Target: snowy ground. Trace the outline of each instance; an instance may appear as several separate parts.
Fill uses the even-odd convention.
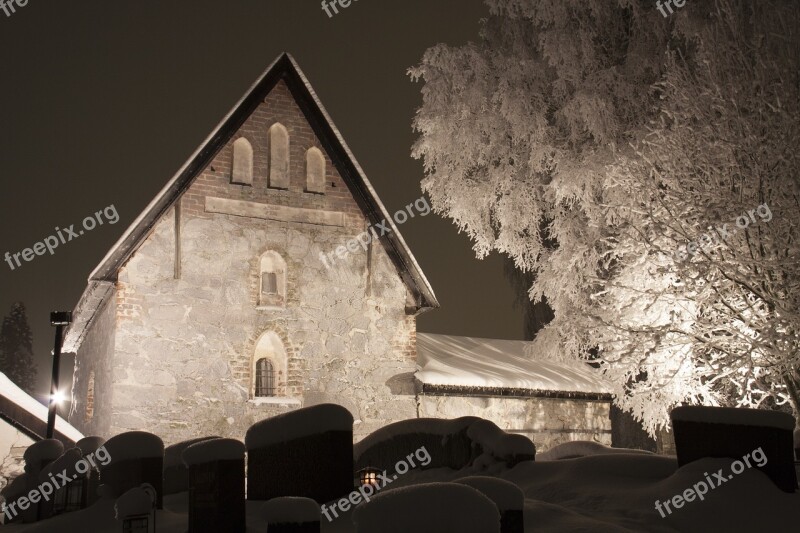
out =
[[[525,511],[526,531],[547,532],[707,532],[712,531],[739,532],[800,531],[800,493],[786,494],[774,487],[767,477],[755,470],[747,470],[707,494],[703,501],[694,500],[662,519],[653,502],[668,500],[703,480],[706,472],[727,471],[732,461],[725,459],[711,459],[699,461],[678,469],[675,459],[647,454],[602,453],[580,458],[522,463],[511,469],[496,466],[480,470],[472,468],[456,471],[444,468],[406,473],[384,490],[433,481],[448,481],[468,475],[493,475],[516,483],[526,494]],[[92,524],[91,531],[117,533],[122,529],[114,519],[113,501],[102,500],[90,509],[31,525],[7,526],[5,531],[32,533],[86,531],[87,524]],[[165,509],[159,513],[157,522],[158,532],[186,532],[186,493],[165,497]],[[353,532],[349,513],[329,523],[323,518],[323,533]],[[248,532],[263,531],[259,518],[261,503],[248,502]]]

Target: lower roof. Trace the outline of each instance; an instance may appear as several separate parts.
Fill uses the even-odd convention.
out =
[[[0,372],[0,418],[34,440],[45,439],[48,414],[48,408],[21,389],[4,374]],[[67,446],[72,446],[85,436],[62,418],[57,415],[55,427],[55,437]]]
[[[598,371],[587,364],[578,362],[572,363],[538,360],[526,355],[526,348],[532,343],[525,341],[491,339],[422,333],[417,333],[417,353],[418,369],[415,376],[422,384],[422,393],[462,395],[529,396],[584,398],[610,398],[611,388]]]

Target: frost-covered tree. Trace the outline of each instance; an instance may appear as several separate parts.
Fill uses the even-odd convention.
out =
[[[800,167],[797,148],[800,137],[800,5],[786,0],[718,0],[689,3],[665,18],[650,0],[486,0],[491,15],[483,24],[479,42],[460,47],[434,46],[409,73],[423,82],[423,103],[413,123],[420,135],[412,154],[424,162],[423,190],[430,195],[435,211],[449,217],[472,238],[478,258],[495,251],[507,254],[521,271],[535,276],[529,294],[533,301],[547,300],[556,316],[535,338],[535,356],[565,360],[582,359],[592,352],[615,387],[615,401],[652,432],[667,423],[669,410],[678,403],[729,404],[772,408],[789,403],[800,409],[800,280]],[[735,226],[741,214],[748,220],[746,229]]]
[[[28,322],[25,306],[21,301],[12,305],[9,315],[4,318],[0,330],[0,369],[11,381],[30,394],[35,389],[36,367],[33,357],[33,341],[32,332]]]

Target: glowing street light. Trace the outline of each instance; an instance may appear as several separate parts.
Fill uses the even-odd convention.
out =
[[[58,404],[64,401],[65,397],[64,393],[59,390],[59,376],[61,351],[63,340],[63,328],[71,323],[72,319],[72,312],[51,312],[50,317],[51,325],[56,327],[56,332],[53,353],[53,363],[51,383],[51,392],[48,411],[48,417],[46,435],[47,440],[53,438]]]

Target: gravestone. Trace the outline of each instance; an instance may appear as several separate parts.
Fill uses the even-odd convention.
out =
[[[785,413],[764,410],[716,407],[686,406],[673,409],[671,416],[679,466],[704,458],[730,458],[738,461],[760,448],[767,461],[761,466],[753,464],[754,460],[750,459],[751,465],[765,474],[784,492],[793,492],[797,491],[797,475],[794,465],[793,439],[792,435],[795,423],[794,417]]]
[[[260,421],[252,426],[247,432],[245,442],[248,454],[248,500],[270,500],[277,497],[292,496],[311,498],[319,503],[327,502],[353,491],[353,418],[349,411],[342,406],[331,404],[322,404],[300,409]]]
[[[223,531],[227,533],[244,533],[246,529],[245,510],[245,481],[244,464],[245,447],[239,440],[216,438],[198,442],[186,448],[182,454],[183,460],[188,469],[189,508],[189,533],[217,533]]]
[[[91,469],[87,474],[87,484],[85,494],[85,503],[84,507],[92,506],[99,498],[99,488],[100,484],[99,475],[99,464],[98,467]],[[99,448],[103,446],[105,442],[104,438],[96,436],[89,436],[79,440],[76,444],[76,447],[81,450],[82,455],[85,457],[96,452]]]
[[[27,491],[38,491],[38,479],[39,473],[51,463],[60,457],[64,451],[64,447],[61,441],[54,439],[45,439],[32,443],[24,453],[25,467],[25,472],[29,475],[26,477],[27,483]],[[27,523],[34,522],[39,520],[39,508],[42,500],[36,503],[32,503],[23,510],[23,521]]]
[[[156,510],[155,501],[157,497],[156,489],[152,485],[145,483],[138,487],[132,488],[124,492],[117,500],[114,505],[115,517],[121,523],[123,532],[150,533],[156,533]]]
[[[183,461],[182,454],[188,447],[199,442],[217,438],[220,437],[201,437],[180,442],[167,447],[164,456],[164,494],[167,495],[188,491],[188,469]]]
[[[138,488],[143,484],[150,484],[158,494],[156,504],[158,509],[163,508],[163,458],[164,450],[163,441],[157,436],[147,432],[139,431],[133,431],[117,435],[109,439],[104,446],[110,457],[110,462],[104,466],[100,466],[100,481],[104,486],[104,490],[108,496],[118,498],[131,489]]]
[[[22,522],[24,511],[18,507],[20,498],[25,497],[28,492],[27,488],[28,484],[28,474],[23,473],[18,476],[0,492],[4,498],[5,504],[3,511],[5,515],[4,524],[18,523]]]
[[[74,467],[82,457],[79,448],[70,448],[60,457],[45,467],[38,475],[38,486],[42,497],[39,503],[39,520],[46,519],[54,515],[80,509],[85,497],[84,493],[86,480],[85,475],[79,475]],[[58,474],[63,472],[71,481],[65,484]],[[70,505],[71,501],[77,501],[77,506]]]

